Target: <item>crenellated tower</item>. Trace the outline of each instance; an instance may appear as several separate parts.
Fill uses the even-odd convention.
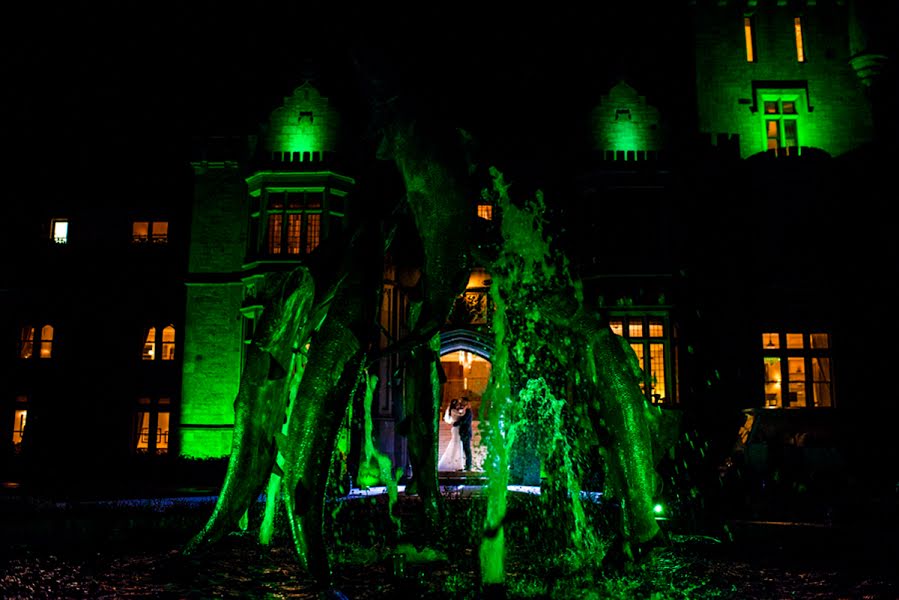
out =
[[[250,340],[263,305],[256,296],[261,279],[268,273],[291,270],[317,250],[319,244],[344,226],[347,197],[355,180],[339,172],[340,115],[308,80],[292,92],[270,115],[259,135],[206,141],[201,157],[194,161],[195,191],[187,286],[182,405],[179,425],[181,454],[190,457],[219,457],[229,454],[234,416],[234,401],[238,390],[245,346]]]

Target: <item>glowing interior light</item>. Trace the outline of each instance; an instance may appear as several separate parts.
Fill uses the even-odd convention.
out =
[[[749,17],[744,17],[744,30],[746,50],[746,60],[749,62],[755,62],[755,57],[753,40],[752,19]]]
[[[794,27],[798,62],[805,62],[803,39],[802,26],[801,17],[794,17]]]
[[[67,244],[67,236],[68,224],[67,220],[58,219],[53,221],[53,240],[58,244]]]
[[[664,509],[662,505],[660,504],[655,504],[653,508],[654,513],[658,514],[662,514]]]

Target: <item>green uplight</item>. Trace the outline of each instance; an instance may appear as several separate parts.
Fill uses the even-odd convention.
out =
[[[664,508],[662,504],[660,504],[656,503],[653,508],[653,512],[658,515],[660,515],[664,512]]]
[[[274,111],[271,115],[266,145],[268,150],[280,152],[318,152],[335,150],[340,115],[329,104],[328,99],[321,96],[317,90],[307,82],[295,90],[292,95],[285,98],[284,105]]]
[[[625,82],[620,80],[601,100],[592,113],[592,124],[595,149],[607,151],[659,151],[662,145],[659,110],[647,103],[645,97],[638,94],[636,90]]]

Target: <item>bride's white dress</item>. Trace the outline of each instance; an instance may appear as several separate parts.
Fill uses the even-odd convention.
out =
[[[451,416],[449,408],[447,408],[443,418],[444,422],[450,425],[451,433],[450,441],[439,460],[437,468],[438,471],[455,471],[463,469],[464,465],[464,455],[458,427],[452,426],[457,417]]]

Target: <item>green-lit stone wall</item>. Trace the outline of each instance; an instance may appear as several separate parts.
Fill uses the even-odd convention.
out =
[[[292,95],[285,98],[284,105],[273,112],[270,118],[268,133],[265,137],[265,149],[269,152],[316,152],[335,151],[337,144],[337,136],[340,124],[338,112],[329,106],[328,99],[321,97],[318,91],[307,82],[294,90]]]
[[[598,106],[592,111],[591,120],[594,144],[594,149],[602,151],[658,151],[662,149],[662,135],[660,124],[659,111],[654,107],[647,104],[645,97],[639,95],[635,89],[622,80],[612,88],[607,95],[603,96]]]
[[[179,428],[180,451],[183,456],[202,458],[226,456],[230,451],[234,410],[233,405],[239,386],[243,332],[242,318],[239,311],[244,295],[244,286],[239,277],[246,249],[247,197],[244,181],[235,165],[203,163],[196,165],[195,195],[191,228],[183,358],[182,401]]]
[[[716,139],[718,135],[739,136],[739,153],[744,158],[767,149],[760,94],[796,91],[799,95],[797,124],[799,145],[820,148],[835,156],[848,152],[872,137],[871,114],[862,87],[848,62],[849,54],[848,8],[835,1],[788,3],[761,0],[753,11],[745,12],[746,3],[698,0],[693,8],[696,40],[695,57],[682,57],[696,62],[697,99],[700,131]],[[752,16],[756,41],[756,62],[747,62],[744,29],[744,16]],[[797,58],[793,19],[802,17],[806,62],[800,63]]]
[[[195,181],[188,268],[190,274],[207,279],[218,274],[240,272],[245,257],[248,213],[248,203],[245,183],[235,163],[204,163],[194,165]]]
[[[187,293],[180,435],[181,454],[192,457],[220,457],[230,453],[232,427],[234,418],[234,401],[238,392],[241,363],[242,325],[239,310],[244,292],[243,283],[234,284],[188,285]]]

